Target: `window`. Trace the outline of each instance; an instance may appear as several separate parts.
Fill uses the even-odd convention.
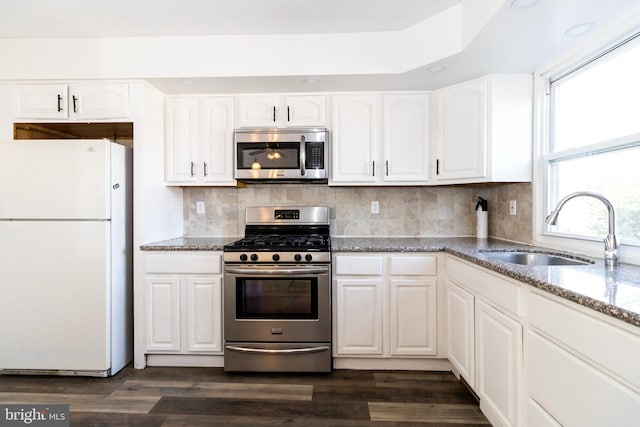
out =
[[[550,131],[547,153],[544,158],[546,191],[545,198],[545,212],[550,212],[561,198],[575,191],[591,191],[600,193],[611,201],[616,211],[616,233],[620,241],[625,244],[640,245],[640,42],[628,41],[619,45],[578,68],[550,80]],[[608,215],[606,207],[597,199],[588,197],[579,197],[569,201],[563,208],[555,226],[547,226],[545,233],[551,235],[601,240],[608,232]]]

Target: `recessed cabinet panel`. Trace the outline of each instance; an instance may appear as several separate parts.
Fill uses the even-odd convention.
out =
[[[446,300],[449,350],[448,355],[450,361],[458,371],[462,377],[466,380],[470,387],[475,388],[475,333],[474,310],[474,298],[472,294],[466,291],[449,280],[447,286],[447,295]]]
[[[383,284],[381,280],[356,279],[340,279],[336,281],[337,299],[337,354],[354,355],[360,354],[369,355],[382,355],[382,341],[383,330],[382,326]]]
[[[212,352],[222,352],[222,277],[203,276],[201,277],[189,277],[187,284],[188,340],[187,347],[188,351],[193,352],[201,351]]]
[[[522,365],[522,325],[477,298],[475,303],[476,317],[476,390],[481,401],[481,406],[490,408],[489,418],[496,417],[501,425],[513,427],[521,425],[522,403],[521,385],[523,380]]]
[[[147,349],[151,351],[180,351],[180,279],[176,276],[167,275],[165,276],[147,276],[146,284],[147,288]]]
[[[402,95],[387,95],[383,96],[384,108],[383,121],[384,137],[384,173],[381,173],[385,182],[399,182],[424,183],[429,181],[429,159],[428,98],[427,94],[404,94]]]
[[[336,184],[345,183],[372,183],[376,181],[374,169],[375,165],[375,153],[377,149],[379,128],[378,109],[378,98],[373,95],[359,95],[349,96],[333,96],[332,165],[331,182]]]
[[[200,100],[199,117],[199,125],[198,129],[201,133],[199,139],[199,158],[198,167],[202,167],[202,184],[221,185],[219,184],[235,185],[234,179],[233,160],[234,156],[233,147],[233,99],[229,97],[207,97]]]
[[[195,170],[195,161],[197,154],[196,123],[196,99],[192,97],[170,98],[165,101],[165,178],[167,183],[192,184],[197,181]]]
[[[419,280],[390,280],[390,309],[391,347],[390,352],[392,356],[401,355],[416,355],[420,356],[436,354],[436,323],[437,319],[436,312],[436,279],[423,279]]]
[[[487,81],[481,80],[440,91],[437,96],[439,105],[438,114],[441,141],[438,141],[437,166],[436,178],[442,180],[456,178],[484,178],[487,174],[485,157],[487,146],[487,132],[486,128],[487,118]]]

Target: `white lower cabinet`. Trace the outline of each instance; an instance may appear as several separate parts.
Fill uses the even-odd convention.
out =
[[[447,281],[447,290],[446,301],[447,317],[448,356],[449,360],[454,367],[470,386],[475,389],[475,327],[474,296],[451,281]]]
[[[572,427],[614,426],[618,427],[637,426],[640,419],[640,367],[637,360],[640,350],[640,335],[636,329],[614,319],[599,318],[578,305],[547,295],[531,292],[528,300],[529,326],[526,343],[526,357],[528,425],[542,425]],[[545,424],[536,424],[538,420],[547,420]]]
[[[222,354],[222,290],[221,255],[216,253],[170,254],[152,254],[147,257],[146,296],[146,332],[148,353],[169,353]]]
[[[401,357],[432,356],[436,354],[436,306],[436,257],[431,255],[367,254],[334,254],[334,323],[335,327],[334,342],[334,356],[356,356],[386,358]]]
[[[337,354],[364,355],[370,355],[383,356],[383,295],[384,285],[382,279],[337,279],[335,283],[336,291],[336,327],[337,331],[336,344]]]
[[[467,262],[450,257],[447,260],[447,292],[446,299],[449,345],[448,355],[451,363],[479,397],[481,409],[494,426],[514,427],[523,425],[523,329],[522,318],[523,312],[524,284],[508,280],[504,277]]]
[[[475,303],[476,335],[476,382],[475,389],[484,408],[489,409],[488,418],[499,422],[498,425],[511,426],[521,426],[521,394],[522,380],[522,353],[523,349],[522,324],[510,318],[478,298]]]

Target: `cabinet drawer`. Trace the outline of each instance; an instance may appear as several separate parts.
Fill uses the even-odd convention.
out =
[[[636,426],[640,417],[640,395],[609,377],[582,360],[538,334],[530,332],[528,336],[528,359],[529,397],[534,399],[563,426],[570,427]]]
[[[469,290],[476,295],[483,297],[493,303],[519,316],[523,316],[523,287],[507,280],[480,267],[477,267],[451,257],[447,257],[447,272],[449,277]]]
[[[436,275],[437,258],[433,256],[390,256],[390,275]]]
[[[172,273],[209,274],[220,274],[222,270],[222,256],[218,253],[187,252],[189,253],[170,253],[154,254],[148,255],[146,261],[147,273]]]
[[[335,273],[341,275],[381,275],[383,271],[383,257],[379,256],[336,256]]]
[[[585,357],[614,373],[640,391],[640,364],[637,359],[640,354],[640,336],[591,316],[567,305],[552,300],[545,296],[533,292],[529,294],[528,303],[529,323],[554,339]]]

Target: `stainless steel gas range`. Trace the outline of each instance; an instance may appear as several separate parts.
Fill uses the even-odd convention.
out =
[[[224,247],[224,301],[225,371],[330,372],[332,367],[331,332],[331,259],[329,229],[329,207],[252,207],[246,209],[246,225],[244,238]]]

